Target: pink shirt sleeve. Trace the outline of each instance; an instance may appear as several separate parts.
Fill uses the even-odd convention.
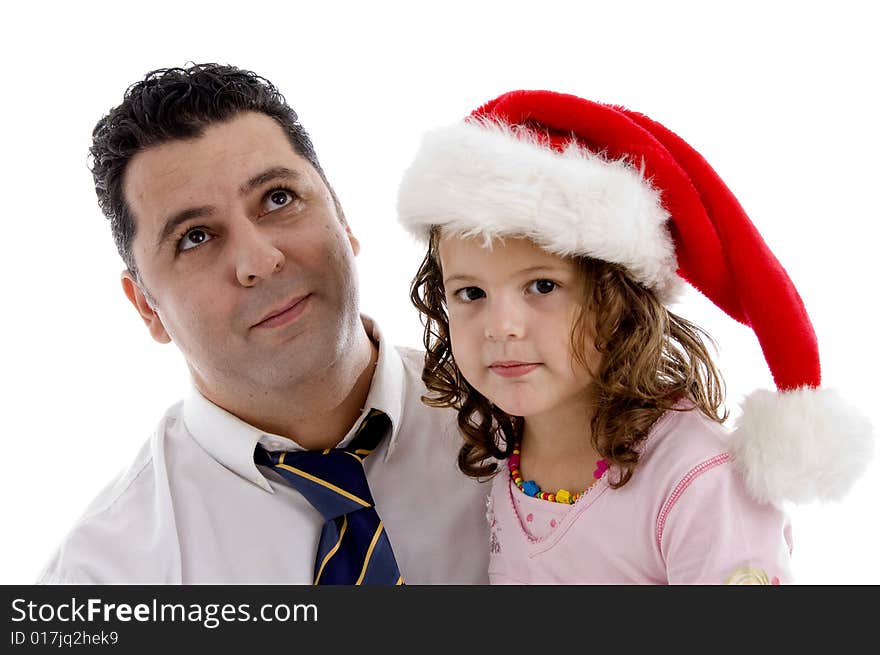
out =
[[[728,456],[716,456],[697,465],[682,478],[664,503],[657,522],[656,538],[666,564],[669,584],[778,584],[792,582],[790,561],[791,545],[790,525],[784,512],[772,505],[758,503],[748,495]]]

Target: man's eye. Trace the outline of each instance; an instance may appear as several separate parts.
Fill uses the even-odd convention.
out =
[[[558,287],[557,283],[546,279],[539,279],[531,282],[528,287],[528,292],[538,294],[545,295],[550,293]]]
[[[183,236],[178,243],[178,250],[183,251],[189,250],[198,246],[213,238],[205,229],[197,227],[188,230]]]
[[[262,211],[264,214],[274,211],[292,203],[295,199],[295,195],[290,191],[286,189],[275,189],[265,194],[262,204]]]
[[[455,292],[454,295],[459,301],[467,303],[477,300],[485,296],[485,292],[478,287],[465,287]]]

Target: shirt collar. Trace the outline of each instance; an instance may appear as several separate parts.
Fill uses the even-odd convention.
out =
[[[219,463],[231,471],[271,493],[271,487],[254,462],[253,453],[258,443],[268,450],[303,450],[300,446],[290,439],[262,431],[240,419],[207,399],[191,384],[183,405],[183,420],[188,431],[204,450]],[[391,420],[392,430],[385,456],[387,462],[396,446],[402,414],[405,381],[403,363],[397,350],[383,339],[382,334],[375,322],[369,317],[361,315],[364,329],[372,341],[378,345],[378,355],[369,392],[361,415],[338,445],[343,446],[352,440],[360,423],[372,408],[385,412]]]
[[[390,417],[392,428],[385,456],[385,462],[389,459],[397,444],[404,400],[405,388],[405,378],[403,362],[400,354],[394,346],[385,340],[377,324],[369,317],[362,315],[363,326],[371,340],[378,345],[378,356],[370,389],[361,416],[355,425],[359,425],[371,409],[381,410]],[[353,426],[341,445],[346,445],[355,435],[355,426]]]

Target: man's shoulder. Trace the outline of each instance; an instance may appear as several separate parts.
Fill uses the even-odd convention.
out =
[[[449,444],[456,452],[460,445],[461,436],[457,427],[457,411],[450,407],[437,407],[426,404],[423,398],[432,396],[422,379],[424,367],[425,351],[421,349],[396,344],[395,351],[399,354],[403,373],[400,391],[401,405],[401,426],[404,431],[417,437],[410,437],[408,441],[422,439],[419,435],[434,434],[432,443],[443,442]]]
[[[417,348],[401,345],[395,345],[395,351],[399,354],[407,378],[413,378],[423,385],[421,378],[424,365],[425,351]]]
[[[130,464],[110,481],[90,502],[66,535],[39,576],[38,583],[45,584],[136,582],[155,582],[152,578],[139,581],[137,571],[146,570],[148,561],[144,559],[145,550],[155,539],[159,521],[157,499],[163,495],[157,492],[156,460],[158,451],[163,450],[167,424],[179,418],[180,402],[168,410],[151,436],[141,446]]]
[[[404,400],[404,406],[408,412],[425,413],[439,421],[448,421],[450,416],[455,416],[455,410],[448,408],[440,408],[428,406],[422,401],[422,397],[431,395],[423,379],[425,351],[407,346],[395,346],[395,350],[399,353],[403,370],[401,396]]]
[[[420,400],[422,396],[427,394],[428,390],[422,378],[424,367],[425,354],[424,350],[402,345],[395,345],[394,350],[400,358],[402,375],[400,377],[401,393],[405,406],[411,410],[415,407],[427,409]]]

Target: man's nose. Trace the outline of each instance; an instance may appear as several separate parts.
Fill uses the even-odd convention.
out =
[[[523,338],[525,334],[525,320],[522,309],[516,301],[502,296],[490,298],[487,309],[485,329],[485,338],[491,341],[503,341]]]
[[[235,271],[238,282],[244,287],[251,287],[284,268],[285,256],[276,246],[265,229],[249,221],[237,231],[236,240]]]

